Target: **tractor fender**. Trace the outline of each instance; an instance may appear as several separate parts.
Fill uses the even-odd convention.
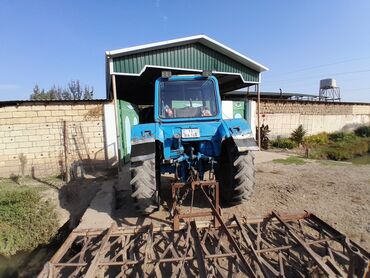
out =
[[[149,124],[143,124],[135,125],[132,130],[131,137],[131,162],[143,161],[155,158],[156,146],[156,140],[163,142],[163,132],[156,123],[151,123]]]
[[[240,135],[232,136],[232,138],[234,142],[237,147],[239,152],[241,153],[249,151],[259,151],[259,148],[257,143],[253,136],[252,132],[251,134],[244,135]]]
[[[226,119],[228,120],[223,120],[227,131],[226,134],[226,138],[231,137],[234,142],[240,153],[248,151],[256,151],[260,150],[255,139],[253,135],[249,124],[246,120],[242,119]]]

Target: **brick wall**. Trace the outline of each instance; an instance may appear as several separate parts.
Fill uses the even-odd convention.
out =
[[[261,114],[261,124],[269,125],[270,133],[270,137],[273,138],[278,136],[289,137],[293,130],[302,124],[309,134],[316,134],[322,132],[347,131],[351,130],[360,125],[370,124],[370,104],[333,103],[318,102],[300,101],[268,100],[261,100],[260,112]]]
[[[34,103],[22,102],[18,105],[8,105],[0,108],[0,177],[8,177],[12,175],[21,175],[23,169],[25,175],[32,175],[32,173],[37,177],[63,174],[65,166],[64,129],[64,121],[66,121],[68,133],[67,144],[69,165],[83,164],[85,169],[96,169],[97,165],[105,167],[117,159],[114,146],[116,137],[114,129],[115,125],[104,131],[104,119],[109,122],[114,121],[114,109],[106,109],[113,105],[103,101],[94,101],[92,102],[62,102]],[[268,124],[271,131],[271,139],[278,136],[289,137],[292,130],[302,124],[309,134],[315,134],[323,131],[330,132],[340,130],[349,130],[359,125],[370,124],[370,104],[323,103],[311,102],[271,101],[261,100],[261,124]],[[112,151],[106,153],[105,145],[110,146]],[[111,138],[111,142],[105,142],[105,138]],[[104,111],[108,111],[106,115],[104,115]]]
[[[298,113],[302,115],[349,115],[353,114],[354,105],[349,105],[336,103],[314,102],[299,102],[269,101],[261,101],[261,114],[291,113]],[[361,105],[367,108],[370,108],[370,105]]]
[[[68,150],[68,159],[71,165],[76,165],[83,162],[87,167],[104,164],[105,158],[103,116],[103,103],[92,102],[94,103],[84,102],[74,103],[62,102],[52,103],[23,103],[19,106],[14,105],[10,106],[0,107],[0,177],[8,177],[12,175],[21,175],[23,170],[25,175],[31,175],[32,173],[37,177],[56,175],[63,173],[65,165],[64,131],[64,121],[66,121],[68,136],[67,140]]]

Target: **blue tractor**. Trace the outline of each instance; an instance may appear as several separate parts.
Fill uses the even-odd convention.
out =
[[[147,107],[142,110],[142,123],[133,127],[131,138],[131,178],[132,194],[137,208],[141,214],[149,214],[158,209],[160,197],[161,175],[165,173],[173,173],[177,180],[185,183],[195,176],[200,180],[204,180],[208,175],[204,175],[208,171],[215,174],[220,186],[220,195],[223,202],[229,205],[238,204],[248,200],[254,191],[255,181],[254,151],[258,149],[249,124],[243,119],[223,119],[220,93],[217,78],[207,73],[200,75],[182,75],[172,76],[170,72],[164,72],[161,77],[156,80],[155,85],[154,107]]]

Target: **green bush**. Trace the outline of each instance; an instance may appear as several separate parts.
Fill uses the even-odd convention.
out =
[[[307,146],[324,145],[328,144],[329,140],[328,134],[324,132],[316,135],[313,135],[304,137],[304,144]]]
[[[350,150],[342,148],[334,147],[328,147],[326,151],[326,155],[327,159],[338,161],[347,160],[353,158],[353,155]]]
[[[324,160],[328,159],[327,154],[324,147],[320,146],[322,147],[317,147],[310,149],[309,153],[308,158],[313,159],[322,159]]]
[[[356,140],[357,136],[353,133],[339,132],[329,133],[329,140],[335,142],[345,141],[350,142],[348,141]]]
[[[315,159],[345,160],[353,159],[354,157],[363,155],[370,151],[370,139],[366,135],[366,129],[363,127],[357,129],[355,133],[339,132],[330,133],[330,134],[323,133],[311,136],[305,137],[304,141],[307,146],[311,147],[309,154],[309,157]],[[355,136],[361,133],[362,137]]]
[[[57,216],[53,206],[48,202],[42,200],[37,190],[25,187],[9,188],[0,188],[0,255],[10,256],[19,251],[27,251],[32,250],[40,244],[46,243],[57,233],[58,225]]]
[[[278,138],[280,139],[273,140],[272,139],[271,144],[273,147],[280,148],[292,149],[296,147],[297,147],[297,143],[293,141],[289,138]]]
[[[356,129],[355,130],[354,132],[357,136],[362,137],[370,137],[370,126],[361,126]]]
[[[332,141],[336,142],[339,141],[343,140],[344,136],[345,133],[343,132],[333,132],[335,133],[330,133],[329,136],[329,140]]]
[[[346,138],[336,142],[332,141],[328,145],[324,146],[320,146],[310,151],[309,157],[316,159],[329,159],[338,161],[342,160],[346,160],[354,158],[354,157],[366,154],[369,150],[369,144],[370,140],[364,138],[356,137],[350,140],[348,135]]]
[[[293,132],[291,134],[291,139],[299,145],[303,143],[303,139],[307,132],[308,131],[304,130],[302,123],[301,125],[299,125],[297,129],[293,130]]]

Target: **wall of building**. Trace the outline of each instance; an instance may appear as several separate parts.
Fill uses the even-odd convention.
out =
[[[14,105],[10,106],[0,107],[0,177],[8,177],[12,175],[33,175],[37,177],[63,174],[65,166],[64,122],[66,123],[67,131],[66,143],[68,150],[67,155],[69,163],[74,170],[80,164],[86,165],[83,168],[105,166],[106,160],[104,129],[104,102],[86,102],[70,103],[66,102],[46,103],[30,103],[24,102],[18,106]]]
[[[266,100],[261,100],[260,114],[261,118],[261,124],[269,125],[271,139],[278,136],[285,137],[289,137],[292,131],[301,124],[307,130],[308,134],[316,134],[322,132],[347,131],[351,130],[360,125],[370,124],[370,104],[336,103],[314,102],[306,101]]]
[[[0,107],[0,177],[6,177],[22,175],[32,175],[39,177],[63,174],[65,169],[64,121],[66,122],[67,132],[68,164],[74,169],[82,164],[84,169],[92,172],[100,167],[109,167],[117,162],[118,152],[115,118],[115,110],[113,104],[105,101],[85,102],[44,102],[36,103],[22,102],[16,105],[7,105]],[[261,124],[269,124],[271,139],[278,136],[289,137],[292,130],[302,124],[309,134],[316,134],[323,131],[330,132],[341,130],[350,130],[357,126],[370,123],[370,104],[330,103],[275,100],[261,100]],[[257,123],[256,110],[256,105],[255,101],[249,101],[245,115],[252,123],[253,132]]]

